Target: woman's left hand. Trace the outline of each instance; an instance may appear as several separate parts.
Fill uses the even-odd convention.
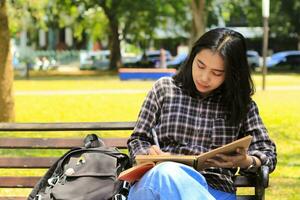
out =
[[[246,149],[242,148],[239,148],[235,151],[237,152],[233,155],[217,154],[215,158],[207,159],[205,162],[205,166],[213,167],[226,168],[235,168],[239,167],[242,168],[246,168],[250,166],[252,162],[252,159],[250,155],[248,155]]]

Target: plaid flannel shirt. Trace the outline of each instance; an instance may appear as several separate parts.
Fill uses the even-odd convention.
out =
[[[224,145],[246,135],[252,135],[253,137],[248,153],[259,158],[264,165],[268,165],[271,171],[273,171],[277,162],[276,157],[276,149],[275,145],[270,139],[259,115],[257,105],[252,101],[245,120],[240,125],[234,126],[227,123],[224,107],[221,103],[221,92],[215,92],[206,98],[196,97],[192,97],[183,92],[183,90],[175,84],[173,78],[160,78],[154,85],[148,94],[142,106],[136,125],[132,134],[128,141],[128,146],[132,159],[138,154],[147,154],[147,149],[154,144],[151,129],[155,128],[162,151],[169,152],[173,154],[196,155],[203,153]],[[205,177],[209,185],[214,188],[222,191],[234,193],[236,190],[233,184],[233,179],[236,169],[209,168],[201,172]]]

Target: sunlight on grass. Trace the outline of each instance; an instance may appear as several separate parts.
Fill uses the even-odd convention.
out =
[[[266,191],[266,199],[281,200],[297,200],[299,199],[300,183],[300,179],[298,178],[294,178],[272,177],[271,180],[270,186]]]
[[[106,94],[104,95],[99,94],[95,95],[64,95],[54,96],[56,95],[48,96],[16,96],[16,122],[75,122],[120,121],[132,121],[136,120],[140,106],[146,94]],[[31,108],[29,109],[23,109],[25,108]]]
[[[116,77],[83,77],[74,79],[70,78],[66,78],[50,79],[51,80],[44,79],[22,80],[15,81],[15,86],[16,90],[23,91],[46,90],[86,90],[109,89],[150,89],[153,84],[153,81],[142,81],[135,80],[129,81],[123,82],[125,81],[121,81]]]
[[[270,187],[266,190],[267,194],[266,199],[271,199],[290,200],[297,199],[300,189],[300,108],[299,104],[300,94],[300,90],[278,89],[271,89],[278,86],[283,87],[300,87],[300,75],[294,74],[285,75],[273,74],[267,77],[267,90],[262,92],[261,87],[262,79],[260,75],[255,75],[254,79],[257,86],[257,91],[253,98],[258,104],[261,116],[269,132],[270,136],[275,142],[277,146],[278,158],[278,162],[277,169],[270,175]],[[89,122],[112,121],[132,121],[136,120],[141,105],[147,92],[136,94],[103,94],[81,95],[51,95],[47,96],[29,95],[18,95],[15,97],[16,111],[16,122]],[[146,91],[151,88],[153,81],[121,81],[116,77],[84,77],[36,78],[32,80],[16,80],[14,83],[15,91],[80,90],[121,89],[141,89]],[[36,133],[25,132],[19,133],[0,133],[1,137],[63,137],[84,137],[88,132],[58,132]],[[29,150],[17,152],[18,151],[1,150],[0,154],[7,156],[38,156],[42,154],[48,156],[60,156],[65,150],[52,151],[46,150]],[[16,175],[20,174],[33,175],[42,174],[45,170],[31,170],[5,169],[0,172],[0,175]],[[92,131],[103,137],[109,136],[128,137],[131,131],[112,132],[106,131],[100,132]],[[10,190],[12,189],[0,189],[0,195],[7,194],[26,195],[31,191],[27,189]]]
[[[300,86],[300,75],[298,74],[291,74],[287,75],[281,74],[272,74],[266,76],[266,88],[268,88],[268,86]],[[260,75],[254,75],[253,78],[257,87],[261,87],[262,83],[262,76]]]

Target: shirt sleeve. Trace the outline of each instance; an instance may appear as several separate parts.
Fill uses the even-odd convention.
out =
[[[260,118],[258,109],[256,104],[253,100],[250,105],[250,108],[246,118],[243,125],[243,129],[242,129],[245,133],[247,135],[251,135],[253,136],[252,141],[248,150],[248,154],[254,156],[255,156],[260,159],[262,165],[265,165],[269,167],[270,172],[274,171],[277,161],[277,156],[275,143],[270,139],[268,135],[267,130],[264,125],[261,118]]]
[[[147,95],[143,103],[139,114],[138,119],[132,134],[129,139],[127,143],[130,155],[133,160],[137,154],[147,154],[148,152],[148,148],[153,144],[154,144],[153,138],[151,133],[151,129],[155,126],[159,117],[159,113],[161,108],[158,98],[159,85],[160,84],[156,83]]]

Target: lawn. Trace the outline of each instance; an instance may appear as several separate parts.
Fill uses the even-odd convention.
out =
[[[15,80],[14,85],[15,96],[16,122],[81,122],[104,121],[131,121],[136,120],[139,110],[147,91],[151,88],[153,81],[129,81],[121,82],[116,76],[90,77],[65,77],[33,78],[30,80]],[[297,122],[300,118],[300,108],[299,104],[300,94],[300,75],[293,74],[283,75],[274,74],[267,77],[267,90],[262,92],[261,88],[262,77],[255,74],[254,79],[257,86],[257,91],[253,98],[257,103],[259,107],[261,115],[271,137],[277,145],[278,157],[278,163],[276,171],[271,174],[270,182],[270,186],[267,190],[267,194],[266,199],[288,199],[286,200],[298,199],[300,188],[300,123]],[[21,154],[36,156],[42,152],[28,152],[28,151],[20,153],[4,151],[0,152],[1,154],[18,156]],[[41,135],[34,133],[5,133],[5,136],[9,136],[24,137],[29,136],[41,137]],[[47,136],[53,137],[57,134],[63,134],[67,137],[78,136],[82,136],[86,133],[80,132],[72,133],[47,133]],[[0,174],[4,175],[15,174],[17,170],[2,170]],[[44,170],[24,171],[17,173],[42,174]],[[14,191],[14,195],[28,193],[29,190]],[[0,195],[4,193],[11,193],[10,189],[0,190]],[[104,136],[111,133],[105,131]],[[128,131],[125,135],[130,135]]]

